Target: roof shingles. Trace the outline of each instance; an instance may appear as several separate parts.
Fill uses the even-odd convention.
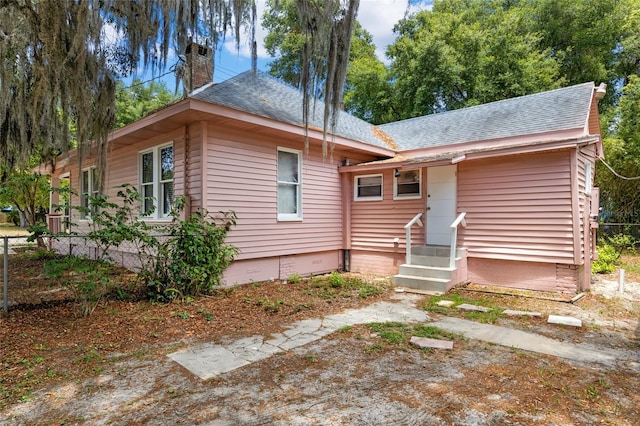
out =
[[[335,135],[375,146],[402,151],[478,141],[513,137],[569,129],[583,128],[587,122],[594,84],[590,82],[573,86],[442,113],[424,116],[381,125],[376,127],[341,110]],[[303,126],[302,107],[302,94],[297,90],[261,72],[247,71],[221,83],[207,86],[193,93],[189,97],[298,126]],[[324,104],[318,101],[311,105],[309,129],[322,129]]]
[[[459,143],[512,137],[567,129],[582,128],[586,125],[594,85],[590,82],[569,87],[490,103],[477,106],[404,120],[379,126],[384,131],[396,140],[400,150],[418,149]]]
[[[284,84],[261,72],[248,71],[238,75],[219,84],[211,85],[193,93],[190,97],[196,99],[242,111],[298,126],[303,126],[302,104],[303,100],[302,95],[297,89]],[[389,149],[390,147],[385,140],[374,133],[373,126],[369,123],[345,112],[341,111],[338,120],[335,135],[375,146]],[[310,112],[309,129],[323,129],[323,123],[324,103],[318,101],[310,106]]]

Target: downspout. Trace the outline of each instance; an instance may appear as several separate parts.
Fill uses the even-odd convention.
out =
[[[345,272],[351,272],[351,221],[352,195],[352,173],[343,173],[340,175],[342,186],[342,220],[343,228],[342,226],[343,242],[343,268]],[[348,166],[348,158],[343,162]]]

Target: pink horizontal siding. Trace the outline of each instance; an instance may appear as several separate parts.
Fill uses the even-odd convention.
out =
[[[184,191],[181,195],[188,196],[192,211],[202,206],[202,124],[199,122],[188,125],[185,146],[186,175],[184,177]]]
[[[468,280],[478,284],[539,291],[550,291],[566,293],[575,293],[577,289],[577,282],[578,266],[572,265],[538,262],[491,259],[475,258],[468,258]]]
[[[119,202],[117,195],[121,185],[128,183],[138,188],[139,178],[139,153],[150,148],[167,143],[174,142],[174,157],[175,175],[174,182],[176,195],[182,194],[184,183],[182,178],[184,167],[184,128],[181,127],[167,134],[132,145],[116,146],[108,152],[105,174],[105,194],[109,197],[110,201]],[[80,202],[80,180],[81,172],[77,162],[72,162],[66,166],[62,172],[70,172],[70,184],[75,193],[71,198],[72,206],[78,206]],[[80,220],[79,212],[72,209],[72,221],[79,226],[73,230],[83,232],[88,230],[88,222]],[[82,161],[82,170],[95,165],[95,157],[88,157]]]
[[[425,203],[423,195],[419,199],[393,200],[393,170],[384,170],[383,175],[383,201],[353,201],[353,194],[350,194],[350,200],[344,200],[352,203],[351,212],[351,245],[353,250],[367,250],[394,253],[399,249],[404,253],[406,245],[404,227],[416,214],[425,212]],[[412,229],[412,245],[424,245],[425,229],[416,225]],[[423,194],[426,182],[424,169],[422,175]],[[360,174],[349,174],[344,178],[352,179]],[[394,244],[394,238],[399,238],[399,244]],[[361,175],[378,173],[369,171]]]
[[[293,255],[304,253],[338,250],[342,249],[342,202],[340,177],[337,170],[338,164],[322,157],[321,149],[312,146],[309,153],[304,153],[304,147],[301,140],[284,140],[225,130],[210,125],[208,129],[206,178],[205,205],[210,212],[233,210],[237,216],[237,224],[230,233],[227,241],[240,249],[239,260],[254,258]],[[277,221],[277,147],[302,150],[302,221]]]
[[[469,259],[474,257],[537,262],[573,263],[573,233],[569,153],[564,152],[522,155],[503,158],[460,162],[458,166],[458,211],[466,213],[467,228],[460,228],[459,245],[467,247]]]

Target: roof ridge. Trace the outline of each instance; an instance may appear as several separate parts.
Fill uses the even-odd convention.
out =
[[[423,119],[426,117],[431,117],[436,116],[440,117],[463,111],[472,111],[481,108],[487,108],[498,104],[536,97],[544,95],[549,95],[555,92],[568,90],[587,85],[591,85],[595,87],[595,83],[591,81],[568,86],[534,93],[531,94],[518,96],[510,98],[501,99],[494,101],[477,105],[439,112],[419,116],[391,122],[378,125],[378,127],[392,126],[392,125],[400,123],[405,123],[416,120]]]

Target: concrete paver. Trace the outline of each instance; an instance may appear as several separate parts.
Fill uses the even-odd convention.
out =
[[[410,340],[410,343],[422,348],[445,349],[449,350],[453,349],[454,342],[452,341],[441,340],[422,337],[412,336]]]
[[[567,316],[553,315],[549,315],[547,322],[551,324],[555,324],[571,326],[576,327],[582,327],[582,321],[577,318]]]
[[[524,316],[535,317],[539,318],[543,316],[540,312],[515,310],[508,309],[503,311],[503,314],[510,316]]]
[[[461,304],[456,306],[457,309],[460,309],[470,311],[483,312],[487,312],[491,311],[491,308],[489,308],[481,306],[469,304]]]
[[[614,365],[618,359],[628,358],[628,354],[621,351],[611,350],[604,351],[587,344],[573,344],[560,341],[536,334],[489,324],[484,324],[458,318],[446,317],[438,321],[431,323],[431,325],[453,333],[458,333],[470,338],[525,350],[583,362],[595,362],[607,365]],[[635,362],[640,361],[640,357],[636,357]]]

